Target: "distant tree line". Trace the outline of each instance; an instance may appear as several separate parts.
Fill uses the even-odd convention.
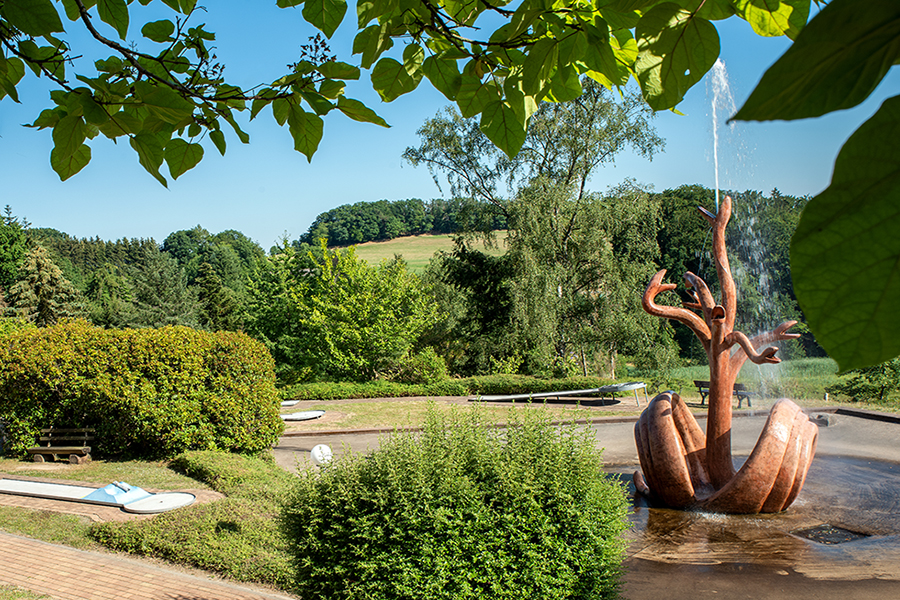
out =
[[[383,241],[400,237],[427,234],[449,234],[465,231],[491,231],[507,229],[506,217],[492,205],[466,198],[455,198],[450,200],[434,199],[427,201],[412,199],[393,201],[384,200],[343,205],[320,214],[298,242],[312,246],[317,245],[320,239],[325,239],[329,247],[341,247],[373,241]]]
[[[642,313],[639,297],[651,274],[664,267],[683,294],[682,275],[690,270],[713,282],[708,225],[696,215],[698,204],[714,210],[715,191],[694,184],[653,194],[631,181],[603,194],[586,193],[576,202],[565,189],[541,179],[521,191],[517,198],[504,204],[510,233],[503,256],[485,254],[460,235],[453,250],[437,255],[423,275],[411,274],[400,259],[381,266],[367,265],[349,250],[285,242],[265,253],[259,245],[234,229],[213,234],[199,226],[170,234],[161,244],[152,239],[79,239],[52,229],[36,229],[6,212],[0,224],[0,273],[6,313],[44,326],[64,317],[85,317],[97,326],[113,328],[154,327],[174,324],[212,330],[242,330],[267,343],[284,381],[333,378],[366,379],[404,371],[409,361],[441,361],[452,373],[615,374],[624,362],[653,369],[704,357],[691,334]],[[727,242],[740,289],[742,328],[753,332],[786,318],[802,318],[792,292],[787,243],[806,200],[774,191],[767,195],[756,192],[730,193],[738,199]],[[786,353],[794,356],[822,353],[809,334]],[[411,201],[381,202],[374,205],[426,205]]]
[[[0,284],[7,316],[19,316],[40,326],[51,324],[64,317],[81,316],[102,327],[158,327],[166,325],[179,325],[216,330],[239,330],[243,324],[248,284],[260,261],[265,259],[265,252],[256,243],[237,231],[226,231],[214,235],[199,227],[173,233],[161,244],[152,239],[135,238],[106,241],[96,238],[77,238],[54,229],[34,228],[13,216],[9,207],[0,228]]]

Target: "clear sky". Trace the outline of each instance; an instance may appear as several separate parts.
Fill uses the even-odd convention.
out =
[[[419,89],[386,105],[370,88],[365,70],[362,81],[347,88],[347,95],[364,101],[393,126],[389,129],[351,121],[336,111],[326,118],[324,139],[311,163],[294,149],[288,132],[276,126],[268,109],[252,122],[241,121],[252,142],[245,146],[227,132],[228,153],[222,158],[211,144],[206,144],[206,157],[198,166],[164,188],[138,165],[137,158],[126,142],[113,143],[99,137],[92,142],[93,160],[82,172],[62,183],[50,167],[51,133],[22,127],[50,105],[47,89],[28,72],[20,106],[5,98],[0,104],[0,206],[10,204],[15,215],[28,219],[34,227],[51,227],[78,237],[113,239],[139,237],[162,241],[169,233],[199,225],[214,233],[229,229],[239,230],[268,250],[285,232],[293,239],[303,234],[318,214],[343,204],[383,199],[430,198],[442,196],[427,170],[404,164],[400,156],[406,147],[419,143],[416,130],[448,102],[424,80]],[[722,188],[768,192],[775,188],[792,195],[814,195],[828,186],[835,157],[846,138],[897,89],[900,78],[895,72],[884,81],[871,99],[856,109],[801,122],[723,124],[728,115],[719,113],[719,177]],[[299,10],[277,10],[274,0],[254,4],[250,12],[245,2],[227,1],[214,3],[200,21],[217,34],[216,49],[230,82],[248,86],[269,81],[284,73],[286,64],[296,60],[298,47],[316,32],[300,19]],[[715,185],[710,75],[692,89],[679,109],[685,116],[661,112],[654,122],[667,147],[651,161],[626,153],[594,175],[591,188],[602,191],[630,177],[659,191],[685,184]],[[745,22],[733,18],[717,24],[722,40],[721,52],[736,105],[740,107],[768,66],[790,45],[787,39],[766,39],[756,36]],[[332,41],[332,49],[342,61],[358,63],[350,54],[355,19],[348,18]],[[140,25],[147,20],[133,17],[129,38],[138,38]]]

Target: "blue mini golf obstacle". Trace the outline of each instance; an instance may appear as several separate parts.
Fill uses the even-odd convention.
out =
[[[189,493],[179,492],[150,493],[139,487],[132,486],[124,482],[114,482],[102,488],[2,478],[0,482],[0,493],[49,499],[119,507],[127,512],[138,514],[152,514],[164,512],[189,505],[194,502],[195,496]]]

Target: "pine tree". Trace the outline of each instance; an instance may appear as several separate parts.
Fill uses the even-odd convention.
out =
[[[24,260],[19,270],[19,280],[10,288],[9,297],[13,313],[34,322],[39,327],[52,325],[64,317],[76,317],[82,312],[77,291],[64,276],[60,268],[53,263],[47,250],[41,246],[36,246],[25,254]]]
[[[240,329],[242,320],[239,311],[239,305],[233,292],[223,284],[214,267],[209,262],[203,262],[200,267],[196,285],[199,289],[198,297],[200,304],[199,315],[201,324],[212,331],[225,330],[233,331]]]

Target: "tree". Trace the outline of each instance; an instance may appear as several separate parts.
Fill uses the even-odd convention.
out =
[[[634,348],[628,340],[647,340],[646,330],[658,331],[659,324],[641,314],[636,290],[646,284],[634,278],[634,265],[643,265],[636,270],[645,278],[652,276],[658,209],[650,209],[646,194],[620,190],[624,202],[604,199],[587,191],[587,183],[599,166],[612,161],[627,145],[649,158],[664,145],[651,123],[652,113],[637,95],[628,94],[618,103],[606,89],[586,79],[583,96],[570,102],[544,103],[533,116],[521,152],[511,159],[498,152],[472,119],[465,119],[450,111],[429,120],[419,131],[423,144],[406,150],[405,157],[414,164],[426,163],[433,174],[447,174],[453,194],[468,193],[499,208],[509,224],[508,255],[502,262],[468,249],[444,260],[450,282],[470,291],[468,301],[478,306],[488,303],[494,314],[489,326],[478,310],[471,310],[469,322],[480,325],[472,332],[472,342],[490,336],[490,344],[473,344],[490,352],[488,358],[521,353],[524,371],[565,373],[578,363],[583,374],[601,353],[606,361],[605,375],[615,368],[615,356],[626,347]],[[627,220],[636,232],[650,226],[649,244],[638,235],[628,242],[618,222]],[[644,345],[641,354],[656,347],[672,347],[670,343]],[[626,307],[635,316],[632,320],[620,313]],[[479,359],[479,369],[484,371],[486,360]],[[505,187],[511,198],[505,197],[500,190]],[[623,297],[629,293],[635,298],[630,302]]]
[[[200,323],[212,331],[227,330],[231,331],[238,330],[241,325],[241,317],[239,311],[239,306],[232,291],[224,285],[211,264],[205,262],[200,265],[199,275],[197,279]]]
[[[186,275],[183,270],[171,256],[158,250],[147,250],[143,261],[135,270],[132,277],[134,288],[134,298],[135,312],[129,326],[158,328],[168,325],[182,325],[194,327],[198,324],[198,305],[193,291],[188,287]]]
[[[80,311],[78,294],[74,287],[63,275],[61,270],[52,261],[46,249],[40,246],[36,246],[27,252],[19,271],[19,280],[9,289],[9,298],[15,314],[35,323],[39,328],[55,324],[60,318],[77,316]]]
[[[450,107],[427,122],[417,131],[423,143],[418,147],[405,149],[404,158],[413,165],[426,164],[437,182],[437,173],[447,176],[452,194],[492,203],[508,216],[503,202],[531,180],[542,178],[574,189],[576,198],[584,197],[587,182],[599,166],[610,162],[629,145],[639,155],[650,158],[665,146],[650,122],[654,115],[636,92],[626,92],[619,103],[614,100],[613,94],[589,78],[584,78],[582,96],[567,102],[543,103],[532,116],[524,142],[518,154],[512,159],[501,153],[481,130],[476,119],[462,117]]]
[[[27,225],[12,215],[11,207],[7,205],[0,221],[0,294],[7,293],[18,278],[19,268],[25,256],[27,247],[25,230]]]
[[[91,275],[85,292],[89,319],[94,325],[109,328],[121,328],[126,326],[134,320],[134,297],[131,280],[116,265],[106,264]]]
[[[523,0],[513,8],[507,3],[459,3],[436,0],[373,2],[358,6],[353,53],[360,55],[360,67],[371,70],[372,87],[389,102],[427,80],[457,106],[463,118],[480,116],[479,129],[510,158],[525,143],[527,124],[541,102],[573,100],[582,94],[582,75],[612,89],[635,79],[653,110],[672,109],[716,62],[720,39],[714,21],[739,16],[763,36],[787,35],[797,42],[771,67],[736,118],[746,120],[810,118],[860,104],[900,59],[900,5],[893,0],[868,0],[863,10],[855,0],[832,0],[808,23],[812,0],[628,0],[605,2]],[[165,185],[160,169],[164,161],[174,179],[203,159],[202,137],[206,134],[221,153],[226,149],[223,127],[226,123],[245,144],[249,139],[234,117],[247,110],[252,118],[268,107],[279,126],[287,125],[297,151],[311,158],[323,136],[323,116],[337,109],[352,119],[386,125],[372,110],[342,94],[346,81],[361,77],[359,67],[334,60],[320,38],[302,47],[299,59],[276,81],[243,89],[226,81],[207,45],[216,35],[190,23],[196,9],[196,0],[162,0],[178,16],[146,23],[140,30],[146,42],[127,38],[131,13],[125,0],[62,0],[66,18],[81,25],[113,54],[94,63],[98,73],[76,66],[77,88],[66,76],[83,53],[64,39],[61,12],[51,0],[6,0],[0,10],[0,96],[18,101],[18,85],[28,69],[54,83],[53,107],[43,111],[31,126],[54,129],[51,164],[63,180],[73,175],[90,162],[89,137],[127,138],[144,168]],[[890,134],[900,119],[900,98],[894,96],[850,138],[837,158],[833,184],[810,204],[793,240],[792,260],[799,300],[818,338],[844,369],[881,362],[900,353],[900,324],[897,320],[900,250],[895,208],[900,191],[899,164],[896,136]],[[346,16],[347,1],[276,0],[279,7],[303,6],[302,17],[330,38]],[[406,43],[392,53],[395,39]]]
[[[283,379],[327,377],[343,380],[371,380],[407,354],[420,336],[436,319],[435,311],[416,277],[409,273],[401,260],[384,261],[379,267],[372,267],[356,257],[353,247],[345,250],[330,250],[322,243],[304,259],[295,254],[293,247],[287,243],[262,271],[251,288],[251,302],[248,331],[265,342],[282,368]]]
[[[510,332],[512,320],[512,298],[511,283],[515,274],[508,256],[495,256],[470,248],[463,238],[459,237],[455,239],[453,253],[442,253],[430,263],[426,278],[430,283],[430,294],[447,321],[428,333],[430,343],[441,352],[454,372],[464,374],[476,374],[490,372],[493,359],[520,355],[521,351]]]

